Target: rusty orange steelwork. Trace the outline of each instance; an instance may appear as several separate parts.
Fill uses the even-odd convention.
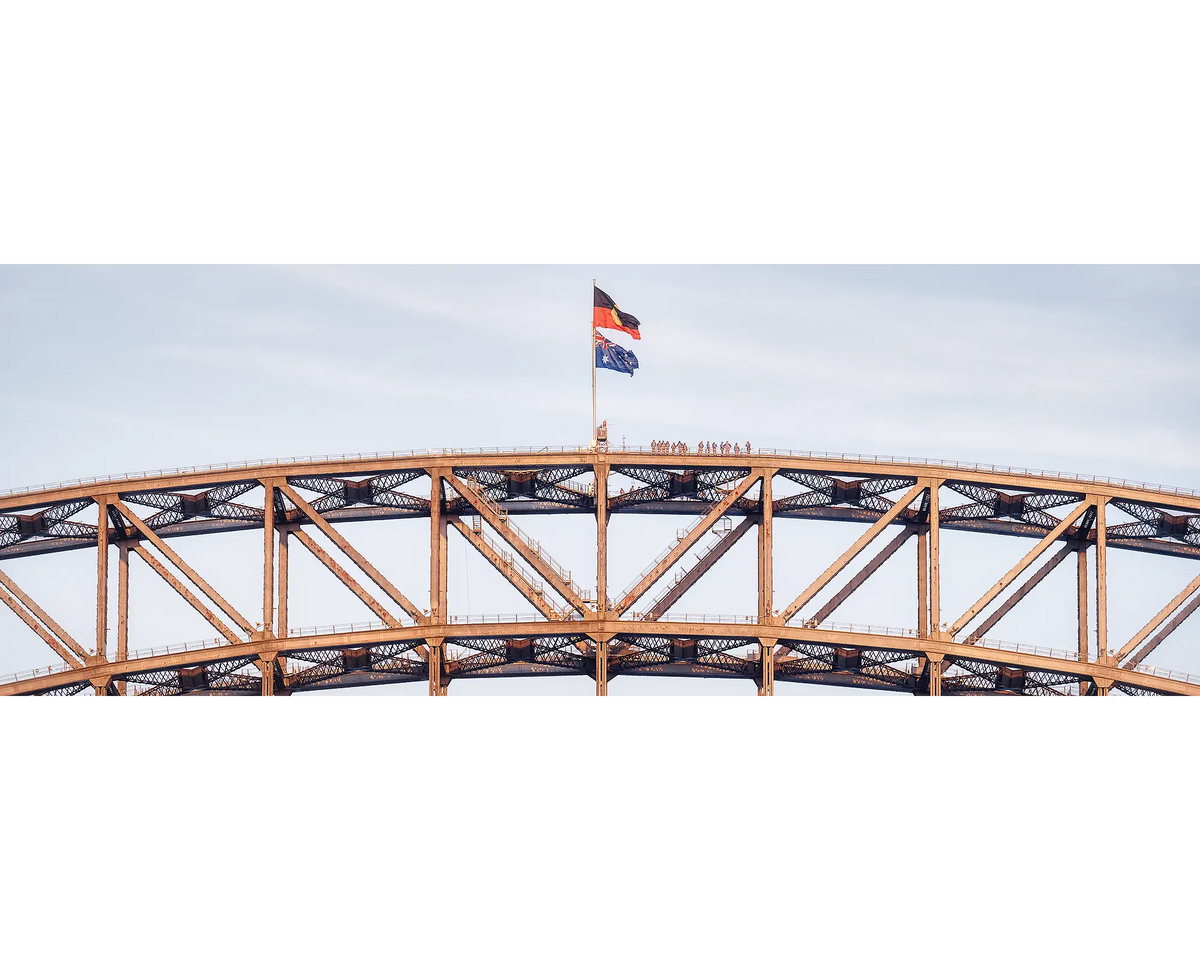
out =
[[[234,464],[91,480],[0,494],[0,599],[62,660],[61,665],[17,675],[0,685],[5,694],[279,694],[373,683],[420,682],[441,696],[453,681],[479,677],[588,675],[602,696],[615,676],[742,677],[770,696],[777,682],[804,682],[929,694],[1196,694],[1200,678],[1145,665],[1145,658],[1200,605],[1199,574],[1128,641],[1108,638],[1107,551],[1112,548],[1200,559],[1200,495],[1194,491],[985,465],[773,451],[720,454],[613,449],[603,439],[589,447],[394,453]],[[20,587],[13,571],[20,557],[76,549],[97,550],[95,646],[88,650]],[[237,610],[170,547],[172,538],[250,529],[263,530],[262,617]],[[128,647],[130,558],[141,560],[211,624],[218,635],[213,641],[130,654]],[[1031,539],[1029,552],[962,614],[941,609],[942,528]],[[1071,553],[1077,557],[1078,631],[1070,650],[995,641],[990,631]],[[863,534],[795,597],[776,605],[773,576],[773,524],[805,518],[861,523]],[[418,600],[406,595],[338,531],[345,521],[428,519],[430,587]],[[377,619],[353,628],[317,630],[289,627],[288,556],[293,539],[359,598]],[[916,628],[848,627],[830,621],[839,606],[914,537]],[[451,527],[518,590],[537,613],[456,617],[447,612],[448,537]],[[729,549],[756,528],[758,608],[743,616],[674,616],[669,610]],[[621,594],[609,595],[608,520],[617,514],[690,516],[696,519]],[[569,513],[595,517],[597,569],[586,588],[516,525],[514,516]],[[115,650],[108,645],[109,568],[113,546],[118,556]],[[844,575],[875,541],[893,534],[853,577]],[[99,510],[95,525],[71,519],[94,505]],[[1096,631],[1094,647],[1088,621],[1092,582]],[[776,497],[780,478],[802,492]],[[815,610],[815,600],[841,580],[841,587]],[[404,488],[428,480],[428,497]],[[336,558],[311,533],[316,531],[338,551]],[[943,507],[949,491],[962,503]]]

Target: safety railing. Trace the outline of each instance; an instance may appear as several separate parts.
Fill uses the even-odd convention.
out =
[[[747,614],[671,614],[669,618],[659,621],[651,621],[657,623],[704,623],[746,625],[758,624],[758,616]],[[627,615],[627,619],[634,621],[643,621],[649,612],[632,611]]]
[[[552,592],[546,590],[544,580],[523,564],[517,560],[508,544],[497,541],[486,532],[476,515],[468,528],[471,536],[481,540],[509,571],[519,578],[546,604],[553,610],[557,618],[564,619],[569,611],[560,605],[554,598]]]
[[[1025,478],[1059,480],[1092,483],[1143,491],[1191,497],[1200,497],[1199,489],[1134,481],[1099,475],[1015,467],[991,463],[930,458],[832,453],[771,448],[756,451],[756,455],[771,457],[789,457],[840,462],[873,463],[897,466],[931,467],[1017,476]]]
[[[71,664],[61,663],[19,671],[0,678],[0,684],[12,683],[71,671],[79,668]]]
[[[986,637],[970,645],[962,645],[965,652],[975,648],[995,649],[1044,657],[1062,662],[1064,668],[1075,662],[1085,674],[1087,663],[1079,663],[1077,652]],[[237,645],[222,636],[139,649],[129,654],[125,661],[112,661],[128,668],[139,660],[178,653],[226,647],[235,652]],[[795,625],[827,631],[858,635],[920,639],[915,629],[894,626],[809,620]],[[288,637],[331,637],[382,631],[388,626],[378,619],[289,629]],[[529,624],[552,622],[537,614],[495,614],[453,615],[447,618],[448,625]],[[758,616],[751,614],[673,614],[667,623],[695,623],[743,626],[758,624]],[[1158,678],[1200,686],[1200,675],[1143,664],[1123,668]],[[16,672],[0,678],[1,685],[73,671],[80,668],[64,663]],[[636,623],[645,615],[634,612],[627,618]]]
[[[110,657],[110,663],[124,665],[137,660],[186,652],[195,652],[222,646],[237,647],[227,638],[219,636],[139,649],[128,653],[124,661]],[[0,684],[15,682],[81,669],[66,662],[52,665],[20,671],[0,678]]]
[[[511,522],[506,509],[489,498],[484,487],[477,483],[473,478],[463,477],[462,480],[470,487],[484,505],[489,514],[490,520],[496,524],[502,524],[527,546],[536,553],[565,584],[572,584],[572,573],[564,568],[544,551],[539,541],[532,538]]]
[[[570,480],[554,482],[553,486],[560,488],[569,490],[574,493],[589,497],[594,496],[595,487],[593,483],[585,484]]]
[[[621,592],[618,602],[631,592],[646,576],[665,560],[676,547],[708,519],[707,514],[700,514],[688,527],[677,530],[675,542],[667,546],[636,575],[631,579]]]
[[[222,646],[238,647],[224,636],[218,637],[139,649],[129,654],[128,660],[168,655],[178,653],[196,651]]]
[[[964,646],[982,647],[1045,657],[1060,660],[1074,661],[1078,662],[1078,652],[1020,643],[1004,641],[989,637],[984,637],[976,640],[973,644]]]
[[[1159,678],[1172,680],[1190,684],[1200,684],[1200,676],[1175,670],[1152,666],[1145,664],[1140,664],[1126,668],[1138,672],[1154,676]]]
[[[840,632],[895,637],[917,638],[918,634],[915,629],[889,626],[823,621],[819,622],[811,620],[796,625],[817,629]]]
[[[1034,645],[1002,641],[987,636],[975,641],[974,645],[1014,652],[1046,657],[1051,659],[1068,661],[1073,660],[1086,667],[1087,663],[1078,659],[1078,652]],[[1140,664],[1135,666],[1127,666],[1123,668],[1147,674],[1164,679],[1168,679],[1190,684],[1200,684],[1200,676],[1190,674],[1185,672]]]
[[[651,602],[649,609],[656,607],[693,569],[704,561],[722,542],[726,536],[732,532],[732,523],[730,517],[724,517],[709,531],[714,535],[715,539],[709,542],[707,546],[698,551],[693,552],[694,561],[681,568],[665,587],[661,589]],[[669,553],[670,547],[657,562],[646,570],[648,571]],[[633,583],[636,584],[646,574],[644,573]]]
[[[9,488],[0,492],[0,497],[19,494],[65,489],[78,486],[133,480],[182,477],[216,471],[281,466],[313,466],[432,456],[480,456],[590,453],[592,448],[577,445],[538,446],[435,448],[381,451],[366,453],[254,459],[177,468],[168,468],[88,477],[65,481]],[[760,448],[753,451],[752,456],[793,458],[841,463],[863,463],[895,466],[932,467],[993,473],[1025,478],[1094,483],[1132,490],[1200,498],[1200,491],[1193,488],[1143,482],[1092,474],[1023,468],[991,463],[933,458],[854,454],[774,448]],[[654,454],[650,447],[631,445],[609,445],[608,453]],[[678,457],[719,459],[731,455],[688,452],[682,455],[663,454],[664,460]]]
[[[387,629],[388,625],[379,620],[370,620],[347,623],[315,626],[289,629],[287,636],[299,638],[315,636],[330,635]]]

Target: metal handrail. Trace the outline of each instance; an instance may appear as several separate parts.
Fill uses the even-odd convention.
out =
[[[694,561],[680,570],[675,578],[662,589],[651,601],[649,609],[652,609],[667,596],[674,587],[692,570],[706,559],[722,542],[732,531],[732,527],[714,526],[710,532],[717,538],[699,550],[693,550],[692,554]],[[634,581],[634,585],[670,552],[670,547],[662,556]],[[686,562],[687,554],[680,558],[681,563]],[[624,592],[632,588],[633,583]]]
[[[480,525],[480,529],[471,528],[471,535],[482,539],[500,559],[504,563],[534,591],[554,612],[561,619],[566,617],[568,610],[557,603],[546,587],[544,579],[537,575],[514,556],[508,544],[499,542],[490,536]]]
[[[589,446],[568,445],[554,446],[533,446],[411,449],[406,451],[378,451],[367,453],[269,458],[132,472],[10,488],[0,492],[0,497],[25,493],[59,490],[77,486],[126,480],[179,477],[214,471],[269,466],[301,466],[426,456],[480,455],[558,453],[590,453]],[[852,454],[762,447],[751,454],[731,455],[734,460],[748,456],[791,457],[801,459],[958,469],[1002,474],[1025,478],[1052,479],[1104,484],[1131,490],[1194,497],[1200,497],[1198,489],[1127,480],[1105,476],[1024,468],[976,462],[930,458]],[[607,452],[649,454],[656,453],[648,447],[624,445],[619,449],[611,445]],[[705,454],[692,452],[685,455],[662,454],[663,459],[710,457],[714,459],[731,458],[729,454]]]
[[[502,524],[513,533],[542,559],[559,577],[565,584],[572,584],[572,573],[564,568],[542,549],[540,541],[533,539],[510,520],[507,510],[487,496],[486,489],[471,478],[463,477],[464,481],[476,494],[491,512],[493,521]]]
[[[677,535],[674,543],[669,545],[645,566],[641,572],[635,575],[623,589],[620,596],[617,600],[618,603],[656,567],[665,560],[670,553],[698,527],[709,519],[708,514],[700,514],[695,519],[684,531],[682,535]]]
[[[989,648],[1046,657],[1065,662],[1075,662],[1087,667],[1088,661],[1079,661],[1077,652],[1000,640],[989,636],[977,640],[971,645],[961,644],[967,652],[973,647]],[[140,659],[225,646],[235,649],[238,645],[220,636],[159,647],[143,648],[133,652],[123,661],[111,661],[112,665],[129,665]],[[883,625],[806,621],[804,625],[814,629],[852,634],[920,639],[916,629]],[[289,629],[288,637],[334,636],[382,630],[388,626],[378,620]],[[552,622],[537,614],[500,614],[452,615],[447,620],[447,624],[507,624]],[[667,622],[755,625],[760,621],[754,614],[675,614]],[[1121,668],[1192,685],[1200,685],[1200,675],[1143,664]],[[0,685],[80,669],[68,664],[57,664],[28,670],[0,677]],[[644,613],[632,612],[628,619],[637,622],[644,618]]]

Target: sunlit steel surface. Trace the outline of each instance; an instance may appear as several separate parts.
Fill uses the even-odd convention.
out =
[[[456,679],[586,674],[602,696],[615,676],[742,677],[770,696],[777,682],[803,682],[938,695],[1195,694],[1200,678],[1144,665],[1144,659],[1200,605],[1199,575],[1130,639],[1108,637],[1107,553],[1111,548],[1200,559],[1200,495],[1195,491],[986,465],[775,451],[736,455],[672,454],[601,447],[451,451],[447,450],[256,462],[96,479],[0,493],[0,599],[61,658],[61,665],[16,675],[0,686],[6,694],[284,694],[341,686],[420,681],[438,696]],[[97,551],[96,599],[96,632],[87,649],[19,585],[21,557],[77,549]],[[171,539],[251,529],[263,530],[262,613],[237,610],[170,547]],[[127,639],[130,558],[146,564],[212,625],[213,641],[129,653]],[[942,610],[940,533],[943,529],[1028,538],[1028,554],[964,612]],[[864,525],[862,536],[796,597],[780,605],[774,593],[773,530],[776,520],[839,520]],[[415,600],[403,593],[337,530],[344,523],[402,518],[429,523],[430,589]],[[288,622],[288,554],[298,542],[371,611],[373,620],[346,628],[290,629]],[[447,614],[447,538],[452,527],[538,611],[534,615],[455,617]],[[1029,644],[1002,644],[989,633],[1049,572],[1073,555],[1077,569],[1078,632]],[[739,617],[671,616],[671,607],[739,540],[752,531],[757,539],[758,610]],[[833,617],[838,607],[912,538],[919,558],[912,582],[917,629],[842,625]],[[686,515],[695,519],[622,593],[608,586],[608,520],[615,513]],[[596,571],[584,587],[512,519],[524,515],[573,513],[596,518]],[[110,564],[117,559],[115,649],[109,649]],[[888,541],[850,578],[847,570],[881,536]],[[777,479],[792,481],[800,493],[775,497]],[[99,507],[95,525],[74,519],[94,504]],[[432,495],[414,492],[409,485],[426,478]],[[818,608],[814,601],[836,583],[842,586]],[[960,503],[942,507],[949,491]]]

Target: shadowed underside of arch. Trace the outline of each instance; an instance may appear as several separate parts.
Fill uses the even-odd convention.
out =
[[[1200,678],[1146,665],[1145,659],[1200,605],[1198,574],[1133,637],[1108,637],[1107,554],[1112,549],[1200,559],[1200,496],[1192,491],[978,465],[765,451],[718,455],[601,447],[426,452],[239,464],[90,481],[0,494],[0,599],[60,658],[60,665],[16,675],[0,686],[8,694],[281,694],[369,684],[419,682],[437,696],[458,680],[520,676],[588,676],[601,696],[615,676],[742,677],[770,696],[777,682],[798,682],[934,695],[1190,694],[1200,692]],[[213,626],[212,641],[128,652],[129,567],[143,562]],[[96,593],[96,633],[82,644],[55,620],[51,609],[21,588],[20,558],[69,550],[95,551],[97,576],[77,588]],[[262,611],[237,610],[172,548],[175,538],[262,530]],[[965,611],[942,609],[940,533],[947,529],[1027,540],[1026,555]],[[794,598],[775,596],[773,525],[805,518],[859,523],[862,535]],[[288,556],[299,544],[370,611],[372,620],[351,628],[293,629],[288,622]],[[341,535],[342,524],[402,518],[428,524],[430,583],[405,593]],[[447,611],[447,543],[452,528],[512,585],[537,613],[456,618]],[[758,608],[736,617],[672,616],[671,609],[735,543],[752,532],[757,542]],[[1071,638],[1038,637],[1036,644],[1003,644],[990,633],[1047,575],[1070,558],[1076,567],[1078,629]],[[836,610],[909,541],[916,541],[918,562],[912,582],[916,629],[837,624]],[[611,592],[608,582],[609,517],[670,514],[690,521],[625,589]],[[597,563],[583,585],[517,523],[528,514],[583,514],[595,519]],[[115,643],[110,643],[110,565],[117,554]]]

